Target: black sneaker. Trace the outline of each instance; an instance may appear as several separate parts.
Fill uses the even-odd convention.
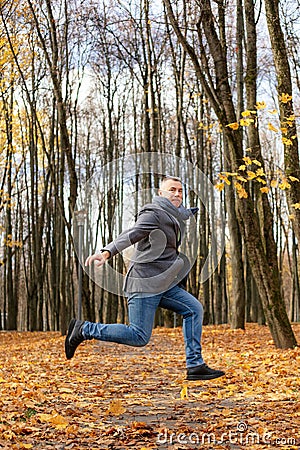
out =
[[[208,380],[220,377],[226,374],[224,372],[220,370],[215,370],[210,368],[205,364],[203,364],[198,366],[187,369],[187,380]]]
[[[68,333],[65,340],[65,351],[67,359],[71,359],[73,357],[77,347],[84,341],[84,338],[82,334],[82,328],[84,321],[73,319],[69,322]]]

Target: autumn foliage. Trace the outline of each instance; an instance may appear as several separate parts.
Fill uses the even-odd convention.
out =
[[[234,448],[258,449],[271,448],[298,449],[300,444],[299,423],[300,378],[299,374],[300,348],[284,351],[275,348],[267,327],[248,324],[245,332],[240,330],[232,330],[227,326],[208,326],[204,328],[203,351],[207,363],[213,367],[226,370],[226,377],[208,382],[186,382],[183,343],[181,329],[156,329],[148,347],[135,348],[91,341],[83,343],[71,361],[66,360],[63,351],[64,338],[57,333],[32,333],[0,332],[0,449],[122,449],[131,448],[141,450],[157,449]],[[294,333],[300,338],[300,325],[293,325]]]

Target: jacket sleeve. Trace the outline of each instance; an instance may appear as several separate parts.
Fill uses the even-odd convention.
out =
[[[119,253],[128,247],[149,236],[152,231],[159,228],[159,220],[155,211],[145,211],[140,213],[133,227],[124,231],[113,241],[100,250],[110,252],[110,256],[112,257]]]

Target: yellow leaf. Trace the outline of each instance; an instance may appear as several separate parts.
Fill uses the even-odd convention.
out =
[[[295,121],[295,115],[293,114],[291,115],[285,119],[288,121]]]
[[[300,203],[297,203],[290,205],[296,209],[300,209]]]
[[[239,198],[247,198],[248,196],[247,192],[243,189],[244,190],[239,190],[238,193]]]
[[[261,188],[260,187],[260,191],[263,193],[268,193],[270,189],[268,189],[270,188],[266,186]]]
[[[291,187],[292,186],[288,183],[287,179],[283,179],[282,181],[283,182],[278,185],[278,186],[281,190],[290,189]]]
[[[230,185],[231,183],[226,175],[220,174],[219,175],[220,179],[224,181],[227,185]]]
[[[250,110],[246,110],[241,113],[242,117],[247,117],[251,116],[251,111]]]
[[[228,178],[228,176],[232,176],[233,177],[237,175],[237,173],[235,172],[222,172],[222,174],[225,174]]]
[[[278,184],[278,181],[273,179],[272,181],[271,179],[271,183],[270,183],[272,188],[276,188]]]
[[[62,429],[66,428],[69,424],[69,422],[64,417],[59,414],[55,414],[57,415],[53,415],[51,422],[57,429]]]
[[[276,127],[272,125],[273,124],[269,122],[268,125],[268,129],[274,132],[278,132],[279,131]]]
[[[237,180],[244,182],[245,182],[249,181],[245,178],[239,175],[235,178],[237,178]]]
[[[251,165],[252,163],[252,161],[250,157],[246,156],[242,158],[244,159],[242,160],[244,160],[246,165]]]
[[[188,394],[187,385],[184,385],[181,390],[180,395],[181,399],[183,399],[188,398]]]
[[[255,120],[251,119],[247,118],[249,119],[240,119],[240,125],[243,126],[249,126],[250,124],[254,122],[254,121]]]
[[[221,192],[224,188],[225,184],[223,183],[219,183],[215,185],[215,188],[219,191]]]
[[[234,185],[237,191],[239,198],[247,198],[248,196],[247,192],[246,191],[242,185],[240,183],[236,182],[235,181]]]
[[[256,175],[259,176],[265,176],[265,174],[262,168],[260,168],[256,170]]]
[[[241,166],[237,169],[243,171],[246,169],[246,165],[239,165]]]
[[[283,134],[287,134],[288,130],[286,127],[281,127],[281,131]]]
[[[280,99],[282,103],[287,103],[291,101],[292,100],[292,96],[286,93],[282,93],[284,94],[281,94]]]
[[[292,145],[292,143],[291,139],[288,139],[284,137],[282,137],[282,140],[283,144],[288,146]]]
[[[299,182],[300,180],[297,178],[293,176],[292,176],[287,177],[292,181],[296,181]]]
[[[36,417],[42,422],[48,423],[53,425],[58,429],[62,429],[66,428],[69,424],[67,420],[62,416],[61,415],[54,412],[51,414],[38,414]]]
[[[265,101],[260,101],[262,102],[257,102],[255,106],[258,110],[265,109],[267,105]]]
[[[234,130],[237,130],[239,128],[239,124],[236,122],[232,123],[231,123],[227,125],[226,126]]]
[[[257,176],[255,172],[251,171],[247,171],[248,179],[251,180],[255,178],[257,177],[255,176]]]
[[[272,109],[274,110],[268,110],[269,113],[273,115],[277,114],[278,112],[278,110],[276,109]]]
[[[266,181],[260,177],[259,178],[258,176],[257,181],[263,184],[266,184]]]
[[[52,418],[52,414],[45,414],[41,413],[36,416],[41,422],[50,422],[51,418]]]
[[[116,399],[111,401],[108,409],[106,412],[106,414],[116,415],[117,416],[123,414],[126,410],[126,408],[124,408],[120,399]]]
[[[251,161],[253,162],[251,163],[253,163],[258,166],[261,167],[262,164],[257,160],[255,159]]]

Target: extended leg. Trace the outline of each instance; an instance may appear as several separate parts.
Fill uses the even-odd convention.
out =
[[[109,324],[95,323],[86,321],[84,322],[71,320],[65,344],[66,355],[68,359],[72,358],[78,345],[84,340],[96,339],[102,341],[114,342],[132,346],[142,346],[146,345],[151,337],[155,313],[161,297],[161,294],[156,296],[141,298],[133,297],[128,300],[128,307],[129,325],[121,324]]]

